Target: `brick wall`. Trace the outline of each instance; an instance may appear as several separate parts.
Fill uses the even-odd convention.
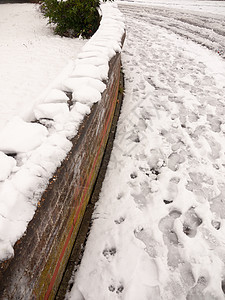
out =
[[[15,244],[14,248],[15,254],[13,258],[0,264],[0,299],[53,299],[61,279],[82,219],[87,204],[98,172],[110,128],[117,99],[121,62],[121,56],[119,53],[110,61],[109,80],[107,84],[107,88],[102,95],[101,101],[95,104],[92,108],[90,115],[86,116],[80,127],[77,135],[72,139],[73,147],[63,162],[60,168],[57,169],[46,190],[43,194],[33,219],[29,224],[26,232],[22,238]]]

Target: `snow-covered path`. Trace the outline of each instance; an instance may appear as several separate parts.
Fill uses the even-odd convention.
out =
[[[200,24],[202,17],[194,19],[187,13],[183,17],[168,10],[122,4],[119,7],[126,17],[127,35],[123,56],[123,63],[126,79],[126,93],[114,147],[98,204],[94,216],[93,224],[81,265],[75,277],[75,284],[69,297],[73,299],[98,300],[118,299],[135,300],[179,299],[200,300],[224,299],[225,287],[225,119],[225,62],[223,53],[225,42],[224,23],[214,18]],[[216,27],[208,34],[213,23]],[[208,47],[202,47],[198,42]]]

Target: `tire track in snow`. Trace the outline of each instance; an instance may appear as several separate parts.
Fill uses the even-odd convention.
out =
[[[225,59],[225,22],[223,19],[219,19],[200,16],[197,14],[186,13],[178,11],[174,12],[172,9],[162,8],[136,7],[120,5],[120,9],[128,15],[133,16],[140,20],[147,21],[153,25],[157,25],[173,32],[183,37],[189,38],[193,41],[198,43],[216,52]]]

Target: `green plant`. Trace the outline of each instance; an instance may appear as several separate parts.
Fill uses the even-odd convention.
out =
[[[55,25],[54,29],[56,34],[63,36],[70,37],[77,37],[81,35],[83,37],[88,38],[94,34],[98,28],[100,23],[101,18],[99,12],[100,0],[40,0],[40,4],[41,10],[45,17],[49,18],[49,23]],[[105,2],[108,0],[102,0]]]

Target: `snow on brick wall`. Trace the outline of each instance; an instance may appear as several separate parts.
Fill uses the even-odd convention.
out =
[[[81,221],[93,187],[101,161],[110,128],[117,99],[121,62],[121,56],[119,52],[111,60],[109,64],[109,79],[107,84],[107,88],[102,95],[101,100],[92,107],[91,112],[84,120],[79,129],[78,133],[72,140],[73,146],[63,162],[61,167],[57,169],[41,199],[33,219],[30,223],[24,236],[15,244],[14,251],[15,251],[14,258],[4,261],[0,266],[0,298],[5,297],[8,299],[23,298],[23,299],[51,297],[55,294],[60,281]]]

